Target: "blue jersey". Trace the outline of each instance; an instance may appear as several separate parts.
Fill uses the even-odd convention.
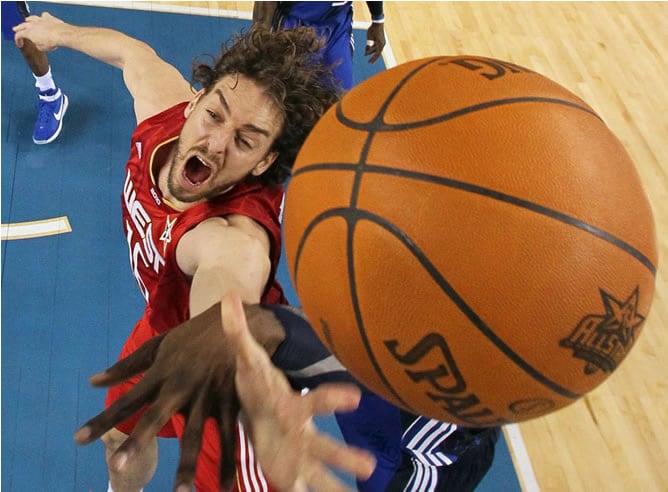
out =
[[[301,20],[309,25],[341,24],[349,22],[352,14],[352,2],[299,1],[291,2],[278,2],[277,11],[277,16],[292,17]]]
[[[354,46],[352,30],[353,16],[352,2],[343,2],[299,1],[297,2],[279,2],[271,24],[274,29],[287,29],[302,26],[306,26],[314,28],[320,37],[324,38],[324,46],[321,52],[322,62],[333,68],[334,75],[346,91],[353,87],[353,76],[352,65]]]

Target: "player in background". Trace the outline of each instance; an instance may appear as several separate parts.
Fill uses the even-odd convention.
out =
[[[346,91],[353,87],[353,55],[355,47],[352,28],[353,22],[353,5],[351,1],[337,2],[283,1],[279,2],[267,1],[255,1],[253,7],[253,24],[261,24],[276,30],[305,26],[313,27],[324,42],[321,55],[323,63],[333,67],[334,75],[342,84]],[[366,2],[370,12],[372,20],[367,32],[365,55],[370,56],[369,62],[374,63],[378,60],[385,46],[383,2]]]
[[[55,140],[62,130],[63,120],[68,107],[68,98],[55,83],[46,53],[37,49],[31,41],[26,41],[21,44],[20,50],[35,78],[35,85],[38,89],[38,117],[34,127],[32,139],[35,144],[47,144]],[[7,40],[14,40],[13,27],[23,22],[26,17],[30,15],[28,2],[1,1],[1,21],[3,38]]]

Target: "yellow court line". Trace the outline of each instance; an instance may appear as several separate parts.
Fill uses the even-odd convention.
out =
[[[68,233],[72,231],[69,221],[67,216],[58,217],[33,221],[2,224],[0,226],[0,239],[5,240],[14,240],[48,236],[52,235]]]

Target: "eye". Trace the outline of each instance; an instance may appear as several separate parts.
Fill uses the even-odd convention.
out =
[[[219,121],[220,119],[220,118],[216,112],[207,109],[206,111],[210,118],[216,121]]]
[[[236,134],[235,137],[235,141],[237,145],[241,148],[248,150],[252,150],[252,143],[248,140],[244,139],[240,134]]]

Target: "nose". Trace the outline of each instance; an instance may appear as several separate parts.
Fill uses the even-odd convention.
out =
[[[234,133],[231,129],[225,128],[218,128],[210,134],[207,143],[207,147],[208,153],[215,155],[224,155],[229,144],[233,141]]]

